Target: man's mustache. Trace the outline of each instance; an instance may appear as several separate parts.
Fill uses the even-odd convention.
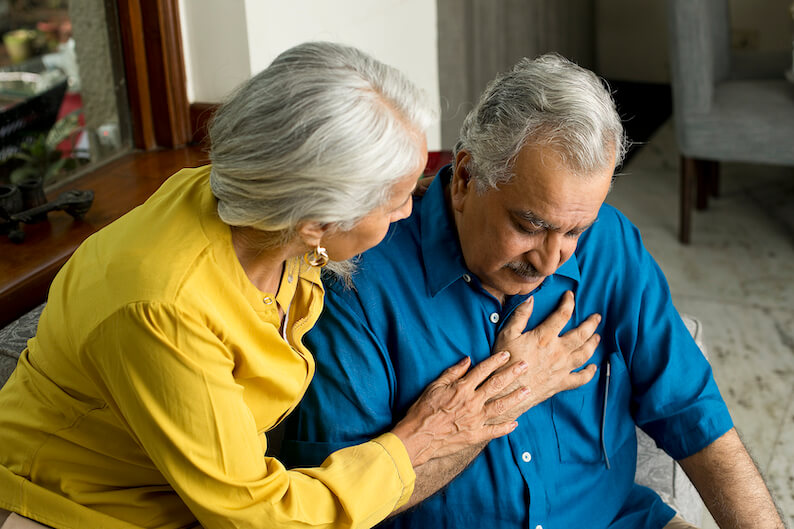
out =
[[[504,266],[519,275],[527,279],[533,280],[542,278],[543,276],[532,264],[523,262],[509,262]]]

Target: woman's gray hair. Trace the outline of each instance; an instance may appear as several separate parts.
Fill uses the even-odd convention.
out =
[[[467,171],[475,179],[479,192],[507,182],[512,178],[515,160],[524,145],[528,143],[551,146],[559,153],[564,164],[573,171],[583,174],[603,168],[612,162],[611,156],[615,154],[614,168],[619,166],[625,156],[627,142],[621,121],[608,88],[602,80],[593,73],[556,54],[547,54],[532,60],[523,58],[508,72],[497,76],[487,87],[476,106],[465,119],[455,153],[465,149],[470,155]]]
[[[299,45],[280,54],[270,66],[240,86],[216,112],[209,129],[211,169],[210,182],[221,219],[231,226],[248,226],[276,234],[283,240],[289,239],[299,221],[309,220],[334,224],[344,231],[389,199],[390,188],[402,177],[420,169],[423,135],[435,113],[423,93],[399,71],[352,47],[326,42],[311,42]]]

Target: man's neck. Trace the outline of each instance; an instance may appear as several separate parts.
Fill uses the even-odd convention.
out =
[[[448,182],[444,187],[445,210],[449,220],[454,226],[456,235],[460,246],[460,236],[457,219],[451,201],[451,194],[449,184]],[[487,285],[482,284],[483,288],[495,298],[498,300],[501,305],[504,305],[505,299],[506,298],[505,294]],[[465,255],[462,255],[465,265],[466,261]],[[465,266],[469,269],[468,265]]]

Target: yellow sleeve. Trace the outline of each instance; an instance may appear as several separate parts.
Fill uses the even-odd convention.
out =
[[[305,527],[364,528],[376,524],[409,499],[415,478],[405,447],[390,433],[366,443],[336,451],[318,468],[287,471],[279,461],[264,456],[254,419],[243,398],[243,387],[234,381],[234,359],[228,347],[200,320],[173,307],[150,303],[129,305],[102,323],[90,337],[87,360],[109,405],[129,427],[131,434],[205,529],[220,527]],[[273,410],[279,415],[285,410]]]

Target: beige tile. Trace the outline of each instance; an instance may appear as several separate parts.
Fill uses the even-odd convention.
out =
[[[626,214],[640,229],[646,246],[664,271],[674,297],[685,294],[715,300],[776,308],[794,308],[794,245],[792,241],[792,226],[781,217],[768,214],[773,210],[794,210],[794,191],[790,203],[773,205],[786,192],[785,188],[794,184],[794,173],[790,179],[785,173],[771,171],[774,177],[766,183],[766,201],[754,199],[747,191],[738,190],[712,203],[708,211],[694,212],[693,245],[682,246],[677,242],[678,216],[677,184],[663,170],[645,171],[635,169],[633,162],[627,170],[632,173],[616,183],[608,201]],[[726,170],[723,179],[727,185],[741,179],[740,175]],[[763,173],[767,168],[759,168],[756,172]]]
[[[701,529],[720,529],[716,523],[708,512],[706,510],[703,517],[703,522],[701,525]]]

